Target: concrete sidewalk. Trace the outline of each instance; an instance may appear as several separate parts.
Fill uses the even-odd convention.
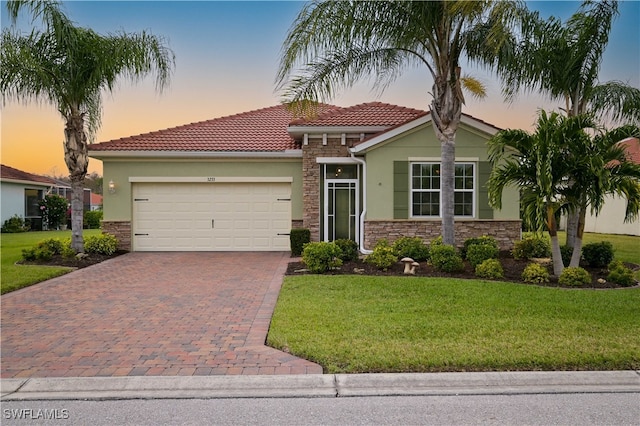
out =
[[[506,372],[374,374],[330,374],[250,376],[109,377],[1,379],[1,401],[46,400],[104,400],[127,399],[207,399],[216,398],[327,397],[433,395],[467,395],[593,393],[640,393],[640,371],[582,371],[578,372]]]

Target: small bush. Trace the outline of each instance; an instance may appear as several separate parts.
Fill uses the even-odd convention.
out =
[[[561,245],[560,248],[563,265],[569,265],[570,263],[573,251],[573,248],[569,246],[565,245]]]
[[[290,230],[290,240],[291,252],[292,256],[300,256],[303,251],[304,245],[310,242],[310,230],[305,228],[295,228]]]
[[[477,245],[488,245],[495,248],[499,253],[499,247],[497,242],[495,238],[490,236],[484,235],[485,236],[468,238],[468,239],[464,241],[463,247],[461,249],[461,256],[466,260],[467,252],[470,246]]]
[[[88,229],[100,229],[103,216],[103,210],[97,210],[95,211],[86,211],[84,214],[84,226]]]
[[[84,242],[84,248],[86,253],[100,254],[109,256],[114,254],[117,250],[118,242],[115,236],[110,234],[104,233],[100,235],[93,235],[86,238]]]
[[[302,260],[310,271],[313,273],[324,273],[333,268],[341,266],[342,262],[340,258],[341,252],[340,248],[334,242],[312,242],[305,245],[302,254]]]
[[[498,257],[499,251],[498,246],[493,246],[489,244],[475,244],[469,246],[467,250],[467,259],[471,265],[475,267],[479,265],[486,260],[490,259],[494,259]]]
[[[610,263],[608,267],[609,273],[607,277],[608,280],[615,283],[626,287],[631,286],[635,284],[635,280],[633,275],[633,271],[625,266],[622,261],[617,260]]]
[[[545,283],[549,282],[549,273],[547,269],[543,266],[537,263],[530,263],[524,270],[521,277],[524,282],[538,284]]]
[[[453,246],[447,245],[439,245],[431,248],[430,259],[430,264],[437,270],[447,272],[456,272],[464,269],[464,265],[461,257]]]
[[[341,260],[345,262],[348,261],[357,261],[359,257],[358,245],[355,241],[348,239],[338,239],[333,242],[341,249],[341,255],[339,256]]]
[[[52,259],[54,255],[59,255],[63,253],[65,249],[64,244],[61,240],[53,238],[40,241],[32,248],[24,249],[22,251],[22,256],[25,261],[36,261],[34,260],[48,261]]]
[[[580,286],[590,284],[592,280],[589,272],[584,269],[580,267],[566,267],[562,272],[558,280],[560,285],[571,286]]]
[[[418,262],[428,260],[429,256],[429,248],[420,237],[410,237],[404,236],[397,239],[393,244],[393,249],[399,259],[400,258],[408,257],[413,259]]]
[[[590,267],[601,268],[605,267],[611,263],[614,257],[613,245],[607,241],[602,241],[600,242],[587,244],[582,247],[582,255],[585,261]]]
[[[377,268],[385,271],[392,266],[398,261],[397,256],[392,246],[385,240],[381,238],[376,244],[371,254],[366,257],[365,262],[369,263],[377,267]]]
[[[29,231],[30,229],[29,225],[25,222],[23,218],[17,215],[15,215],[5,221],[2,226],[0,230],[3,233],[19,233]]]
[[[437,237],[430,242],[430,248],[432,249],[437,246],[441,246],[444,245],[443,238],[441,235]]]
[[[504,277],[504,271],[501,264],[499,260],[491,258],[484,261],[480,264],[476,266],[475,271],[476,276],[480,278],[489,279],[500,279]]]
[[[515,259],[526,259],[550,257],[551,253],[550,243],[546,238],[537,236],[529,236],[519,241],[515,242],[512,254]]]

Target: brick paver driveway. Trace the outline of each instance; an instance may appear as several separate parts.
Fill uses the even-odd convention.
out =
[[[83,269],[1,297],[1,374],[3,378],[16,377],[251,374],[289,374],[322,373],[322,367],[263,345],[288,259],[288,253],[130,253],[95,266]]]

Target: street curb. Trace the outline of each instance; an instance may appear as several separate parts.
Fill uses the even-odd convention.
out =
[[[582,372],[489,372],[467,373],[345,374],[328,375],[314,374],[310,375],[238,376],[116,377],[1,379],[0,385],[2,401],[50,400],[111,400],[134,399],[181,399],[327,397],[449,395],[559,394],[564,393],[640,393],[640,371],[606,371]]]

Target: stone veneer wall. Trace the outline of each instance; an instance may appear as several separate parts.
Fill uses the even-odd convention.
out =
[[[312,138],[307,145],[302,145],[303,157],[303,227],[311,230],[311,241],[320,241],[320,216],[321,212],[320,203],[320,190],[321,165],[316,162],[316,157],[348,157],[348,147],[352,141],[347,140],[347,145],[341,145],[341,138],[328,138],[327,145],[322,145],[322,139]]]
[[[102,221],[102,232],[114,235],[118,240],[118,250],[132,251],[131,230],[131,221]]]
[[[292,220],[291,228],[293,229],[297,229],[302,228],[304,227],[303,222],[303,220]]]
[[[441,235],[441,221],[407,220],[365,220],[365,248],[372,249],[379,239],[386,238],[390,244],[401,236],[418,237],[430,241]],[[502,250],[509,250],[513,248],[513,242],[521,239],[521,220],[456,220],[455,225],[456,245],[461,247],[466,239],[485,235],[494,236]]]

